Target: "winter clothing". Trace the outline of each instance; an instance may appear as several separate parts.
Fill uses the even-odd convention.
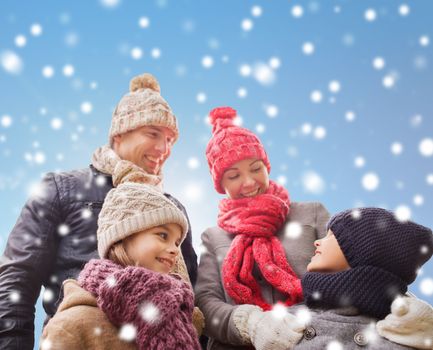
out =
[[[176,275],[165,275],[140,267],[134,266],[122,267],[108,260],[90,260],[80,274],[79,282],[82,287],[96,296],[98,305],[112,323],[119,327],[124,324],[132,324],[137,330],[136,342],[138,349],[183,349],[187,350],[199,349],[198,338],[192,324],[192,314],[194,306],[194,299],[191,286]]]
[[[156,175],[146,173],[136,165],[126,160],[121,160],[119,156],[107,145],[105,145],[96,149],[92,156],[92,165],[101,172],[103,173],[112,175],[113,186],[117,187],[121,181],[126,182],[128,181],[144,183],[158,187],[162,189],[162,184],[163,178],[162,174]]]
[[[350,266],[350,270],[330,274],[317,272],[306,274],[302,281],[305,299],[308,306],[337,307],[346,305],[355,306],[361,313],[378,318],[384,318],[390,311],[391,304],[395,297],[404,294],[407,290],[407,285],[414,281],[417,270],[433,255],[433,236],[431,230],[423,226],[410,221],[403,222],[398,220],[393,213],[381,208],[361,208],[354,210],[347,210],[333,216],[327,226],[334,234]],[[318,292],[321,298],[315,297]]]
[[[66,280],[64,283],[64,298],[58,309],[57,313],[48,323],[44,329],[40,343],[40,349],[48,349],[56,350],[60,349],[77,350],[87,349],[102,350],[133,350],[137,349],[136,343],[121,340],[119,336],[119,329],[110,322],[106,315],[97,305],[97,300],[92,294],[81,288],[75,280]]]
[[[224,194],[224,190],[221,186],[221,180],[225,170],[238,161],[250,158],[256,158],[262,160],[270,173],[270,163],[265,150],[262,144],[256,135],[247,129],[234,125],[233,121],[236,116],[236,111],[229,107],[214,108],[210,113],[210,121],[213,126],[213,135],[208,144],[206,150],[206,155],[209,167],[213,180],[215,188],[219,193]]]
[[[414,297],[404,297],[395,299],[391,306],[391,313],[385,319],[378,322],[376,327],[379,334],[384,337],[394,342],[419,349],[433,349],[433,310],[432,306]]]
[[[160,94],[160,87],[157,81],[152,75],[146,73],[142,75],[134,77],[130,83],[130,93],[125,95],[118,104],[113,114],[109,135],[110,145],[112,145],[114,136],[148,125],[166,127],[173,131],[175,135],[174,142],[178,137],[178,128],[176,119],[170,107]]]
[[[257,306],[249,305],[240,305],[234,312],[233,317],[235,325],[246,344],[253,343],[256,350],[284,350],[292,348],[303,336],[304,325],[299,322],[294,315],[287,313],[282,314],[274,311],[264,311]]]
[[[360,266],[344,271],[333,273],[310,272],[305,275],[302,280],[302,287],[306,304],[310,307],[326,307],[333,308],[345,306],[355,306],[363,314],[380,319],[385,317],[390,311],[390,306],[397,292],[400,295],[405,293],[407,289],[407,285],[394,275],[382,269],[371,266]]]
[[[349,264],[353,268],[360,266],[374,266],[385,270],[399,278],[406,284],[411,284],[417,276],[417,270],[433,255],[433,239],[432,230],[428,228],[410,221],[399,221],[391,211],[380,208],[361,208],[353,210],[347,210],[337,214],[331,218],[328,227],[334,234]]]
[[[98,220],[98,229],[97,233],[98,243],[98,249],[100,257],[106,258],[109,250],[112,245],[138,232],[168,223],[178,224],[182,229],[182,241],[188,231],[188,222],[183,212],[176,207],[173,202],[168,199],[155,187],[140,183],[126,182],[111,190],[108,194],[105,201]]]
[[[233,240],[222,266],[222,277],[225,290],[236,304],[251,304],[259,306],[264,310],[269,310],[273,307],[263,299],[260,287],[252,274],[254,263],[259,267],[261,273],[269,284],[287,296],[285,304],[290,306],[302,301],[302,293],[300,281],[287,261],[282,244],[275,234],[284,222],[289,212],[290,202],[288,192],[281,186],[270,180],[270,184],[265,194],[250,198],[232,199],[228,198],[221,201],[219,207],[218,226],[236,236]]]
[[[364,348],[371,350],[408,350],[409,348],[389,341],[380,336],[376,333],[374,324],[376,320],[360,314],[354,309],[349,308],[337,309],[307,309],[303,304],[299,304],[288,309],[290,313],[295,315],[299,312],[307,310],[311,318],[304,330],[302,340],[291,349],[298,350],[321,350],[326,349],[331,342],[338,342],[343,350],[358,350]]]
[[[223,259],[226,257],[235,236],[220,228],[216,227],[207,230],[202,234],[203,250],[200,260],[198,279],[195,289],[197,306],[201,309],[205,317],[205,333],[210,337],[207,349],[242,349],[245,342],[236,327],[233,318],[234,311],[239,307],[227,293],[224,289],[221,276]],[[307,265],[313,255],[315,250],[313,242],[325,235],[325,225],[329,218],[327,210],[319,203],[292,203],[290,205],[290,210],[285,222],[275,235],[280,241],[284,249],[288,263],[293,269],[297,276],[301,277],[305,274]],[[253,267],[253,275],[258,283],[265,301],[270,304],[274,304],[278,301],[285,301],[288,297],[272,286],[265,280],[258,267]],[[291,224],[299,224],[302,229],[302,233],[299,238],[292,238],[285,232]]]
[[[86,262],[97,257],[96,241],[97,219],[107,192],[113,187],[111,175],[102,173],[91,166],[90,168],[68,172],[47,174],[41,184],[44,196],[29,198],[9,237],[4,254],[0,259],[0,348],[5,349],[33,350],[34,334],[34,305],[40,293],[41,285],[53,292],[53,300],[43,300],[44,308],[49,318],[53,316],[61,299],[60,290],[63,281],[68,278],[76,278],[79,272]],[[195,283],[197,267],[196,255],[193,249],[190,229],[181,248],[193,285]],[[185,213],[183,206],[172,196],[164,194],[181,210]],[[9,296],[12,291],[18,292],[21,298],[14,303]]]

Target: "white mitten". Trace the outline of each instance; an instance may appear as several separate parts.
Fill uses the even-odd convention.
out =
[[[404,296],[396,298],[391,305],[391,313],[384,319],[378,322],[376,326],[378,333],[389,340],[402,345],[413,347],[419,349],[433,349],[433,308],[427,303],[415,297]]]
[[[285,350],[292,349],[299,341],[303,335],[304,325],[299,322],[294,315],[288,313],[281,315],[272,311],[262,311],[259,307],[250,305],[241,305],[235,310],[233,319],[238,330],[244,340],[249,342],[254,346],[256,350]]]

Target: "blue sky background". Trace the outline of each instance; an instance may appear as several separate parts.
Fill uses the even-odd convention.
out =
[[[331,213],[357,206],[380,206],[395,210],[402,216],[433,228],[433,99],[431,0],[393,1],[318,0],[300,1],[166,0],[146,1],[116,0],[96,1],[20,1],[2,0],[0,6],[0,247],[4,248],[9,233],[27,197],[34,191],[41,176],[48,171],[87,167],[94,149],[106,142],[112,111],[121,96],[128,91],[129,80],[135,75],[148,71],[158,78],[164,98],[169,102],[178,118],[181,135],[165,168],[165,189],[179,198],[188,210],[192,223],[195,247],[199,247],[201,231],[216,223],[218,196],[214,191],[204,155],[205,146],[211,134],[206,119],[208,112],[216,106],[229,105],[237,109],[244,126],[258,132],[268,151],[272,166],[271,177],[286,185],[293,201],[322,201]],[[422,269],[410,291],[433,304],[433,262],[429,261]],[[38,328],[43,314],[38,305]]]

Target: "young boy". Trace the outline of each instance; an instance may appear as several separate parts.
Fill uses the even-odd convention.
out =
[[[401,349],[406,348],[377,335],[374,322],[390,313],[392,301],[407,292],[407,286],[415,280],[418,270],[433,255],[433,235],[430,229],[410,221],[400,221],[390,212],[381,208],[362,208],[342,212],[332,217],[327,226],[327,236],[315,242],[316,251],[307,268],[308,272],[302,279],[302,284],[305,301],[311,312],[311,319],[304,332],[304,336],[295,349],[323,349],[332,342],[337,342],[345,349],[357,348],[365,345],[370,349]],[[433,333],[420,335],[412,331],[410,334],[397,340],[401,344],[428,349],[433,349]],[[418,324],[430,322],[429,328],[433,330],[431,306],[425,304],[425,319],[417,318]],[[378,325],[379,333],[393,339],[385,330]],[[289,309],[291,313],[296,312],[297,306]]]

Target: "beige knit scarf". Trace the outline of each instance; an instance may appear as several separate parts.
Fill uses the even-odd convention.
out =
[[[104,146],[97,148],[93,154],[92,159],[92,165],[98,170],[103,173],[111,175],[113,179],[113,186],[116,187],[123,182],[134,182],[143,183],[155,186],[162,189],[163,183],[163,177],[161,173],[157,175],[149,174],[144,170],[128,160],[122,160],[109,145],[104,145]]]

